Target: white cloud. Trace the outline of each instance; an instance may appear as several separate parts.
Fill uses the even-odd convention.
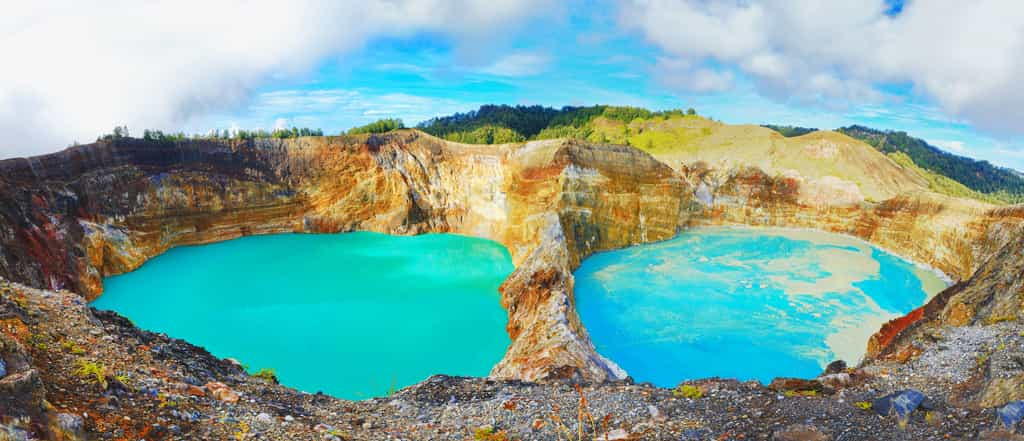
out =
[[[317,89],[311,90],[287,89],[257,93],[248,104],[231,114],[211,114],[193,122],[185,132],[201,131],[208,127],[221,127],[227,125],[231,130],[244,129],[303,127],[323,129],[327,134],[333,134],[382,118],[401,118],[408,126],[440,114],[448,114],[465,111],[477,107],[481,103],[469,103],[447,98],[430,97],[399,93],[377,94],[365,91],[346,89]]]
[[[963,141],[949,140],[932,140],[931,142],[937,146],[945,150],[952,152],[959,153],[964,153],[968,151]]]
[[[733,88],[733,72],[713,69],[694,64],[688,60],[679,58],[659,58],[653,67],[655,79],[668,87],[701,93],[721,92]]]
[[[626,0],[621,8],[620,23],[641,33],[671,57],[697,66],[709,62],[735,67],[751,77],[762,94],[784,101],[793,99],[827,104],[839,102],[872,102],[886,98],[877,86],[881,84],[911,84],[915,92],[934,100],[947,115],[970,122],[993,133],[1024,134],[1024,88],[1018,85],[1024,74],[1024,3],[1017,0],[982,0],[971,2],[940,0],[907,2],[899,15],[885,15],[888,6],[884,0],[755,0],[739,2],[709,2],[698,0]]]
[[[282,130],[288,128],[289,128],[290,124],[288,119],[286,118],[277,118],[274,120],[273,129],[276,130]]]
[[[247,102],[255,89],[269,79],[290,78],[304,73],[326,58],[338,56],[359,47],[374,36],[407,36],[420,31],[441,32],[455,37],[457,41],[477,42],[506,29],[508,25],[544,9],[540,0],[513,1],[509,0],[368,0],[344,2],[317,0],[287,2],[228,0],[221,1],[197,0],[129,2],[104,1],[87,2],[70,0],[45,2],[10,2],[0,16],[0,50],[8,61],[0,71],[0,158],[53,151],[75,140],[88,141],[115,125],[170,129],[185,126],[190,120],[234,108]],[[307,105],[316,106],[316,96]]]
[[[482,72],[499,76],[518,77],[536,75],[545,71],[551,60],[550,56],[534,53],[521,52],[507,55],[501,58],[492,64],[481,69]]]

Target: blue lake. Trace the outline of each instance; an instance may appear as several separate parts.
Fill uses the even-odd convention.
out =
[[[913,310],[947,285],[938,275],[857,239],[841,235],[800,230],[745,228],[702,228],[690,230],[669,241],[596,254],[585,260],[575,273],[577,309],[598,351],[621,366],[637,381],[648,381],[663,387],[673,387],[683,380],[716,376],[768,381],[777,376],[814,377],[832,360],[843,359],[852,365],[862,358],[869,336],[888,320]]]
[[[343,398],[358,399],[385,395],[389,390],[419,382],[433,374],[485,376],[502,357],[510,342],[505,330],[506,312],[500,305],[498,287],[513,269],[508,251],[496,242],[460,236],[437,234],[403,237],[371,233],[351,233],[331,235],[289,234],[243,238],[209,245],[174,248],[146,263],[136,271],[105,279],[105,293],[92,304],[97,308],[114,310],[133,320],[141,328],[161,332],[204,347],[217,356],[235,358],[253,370],[272,367],[283,384],[310,392],[322,391]]]

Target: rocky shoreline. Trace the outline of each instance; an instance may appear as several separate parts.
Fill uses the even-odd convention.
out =
[[[1000,434],[993,409],[1024,397],[1020,333],[1023,207],[1000,208],[917,190],[874,202],[820,198],[836,180],[805,179],[790,172],[772,175],[751,166],[716,168],[703,163],[683,164],[626,147],[557,140],[498,146],[472,146],[445,142],[412,130],[380,135],[245,141],[194,141],[161,146],[130,139],[79,147],[43,157],[0,161],[0,277],[5,277],[0,325],[5,375],[0,380],[3,433],[64,439],[575,439],[581,398],[586,396],[590,439],[910,439],[969,439]],[[501,288],[512,345],[489,379],[433,378],[386,398],[355,402],[301,393],[246,374],[242,368],[183,342],[138,330],[122,317],[90,310],[84,302],[102,292],[102,277],[130,270],[170,247],[282,232],[334,232],[355,230],[405,234],[452,232],[493,239],[507,246],[517,267]],[[574,310],[572,270],[592,252],[665,239],[692,225],[766,225],[816,229],[852,235],[938,269],[961,280],[917,310],[885,326],[870,342],[866,363],[818,380],[786,380],[769,387],[727,380],[705,380],[672,390],[632,384],[614,364],[597,354]],[[927,396],[902,430],[894,417],[877,415],[885,396],[909,389]],[[872,155],[872,164],[892,164]]]
[[[0,397],[0,405],[9,405],[11,398],[27,406],[15,409],[7,406],[0,436],[60,439],[271,439],[356,440],[575,439],[582,408],[584,439],[706,440],[713,439],[851,440],[962,439],[1013,439],[998,420],[995,411],[970,404],[962,384],[977,378],[982,370],[999,370],[998,376],[1024,373],[1014,361],[1024,350],[1023,327],[1015,323],[946,329],[913,361],[881,360],[856,368],[830,367],[831,372],[815,380],[778,379],[769,388],[757,382],[711,379],[688,382],[673,390],[628,381],[593,383],[577,377],[539,383],[490,379],[435,376],[386,397],[354,402],[280,387],[271,379],[247,375],[242,367],[182,341],[139,329],[117,314],[90,309],[76,293],[38,290],[0,281],[0,326],[4,360],[19,352],[32,360],[30,369],[39,381],[13,388],[16,394]],[[928,401],[911,414],[902,429],[897,415],[881,415],[867,403],[907,389],[923,392]],[[81,368],[85,362],[102,366],[102,380]],[[0,390],[7,391],[15,372],[0,380]]]

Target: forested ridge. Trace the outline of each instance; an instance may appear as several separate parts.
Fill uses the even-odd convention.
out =
[[[947,152],[929,144],[922,139],[913,137],[902,131],[884,131],[857,125],[839,128],[837,131],[864,142],[887,154],[902,153],[906,155],[920,168],[952,179],[970,189],[1000,201],[1017,203],[1024,202],[1024,175],[1017,171],[1007,168],[997,166],[983,160],[977,160]]]

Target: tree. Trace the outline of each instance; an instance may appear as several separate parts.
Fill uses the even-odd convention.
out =
[[[693,116],[697,115],[697,113],[695,109],[691,107],[687,109],[686,114],[689,116]]]

